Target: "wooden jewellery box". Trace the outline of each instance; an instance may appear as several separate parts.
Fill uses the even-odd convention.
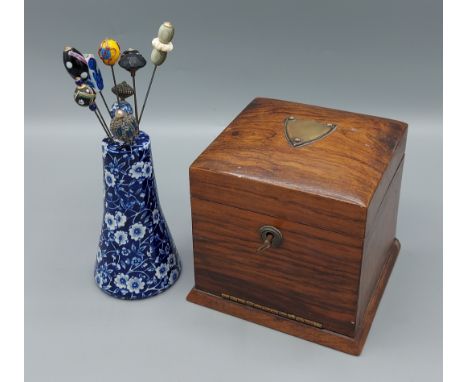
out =
[[[359,355],[362,349],[400,248],[395,232],[408,124],[384,118],[264,98],[255,98],[190,166],[190,174],[195,280],[195,286],[186,298],[190,301],[271,328],[351,354]]]

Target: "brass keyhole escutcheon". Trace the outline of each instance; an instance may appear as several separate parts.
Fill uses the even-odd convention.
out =
[[[263,243],[257,250],[258,253],[264,252],[266,250],[272,247],[278,247],[281,245],[283,237],[281,231],[275,227],[266,225],[259,229],[260,236]]]

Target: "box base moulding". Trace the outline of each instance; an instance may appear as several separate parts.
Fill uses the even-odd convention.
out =
[[[251,303],[234,297],[227,294],[219,296],[194,288],[190,292],[187,297],[188,301],[228,314],[310,341],[353,355],[359,355],[362,350],[387,283],[400,249],[400,242],[395,238],[388,252],[387,259],[364,314],[360,326],[357,328],[355,338],[345,336],[325,329],[321,329],[317,323],[294,316],[289,317],[281,312]]]

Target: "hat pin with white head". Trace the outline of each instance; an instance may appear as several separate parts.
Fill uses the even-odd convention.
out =
[[[173,51],[173,45],[172,41],[174,34],[174,28],[171,22],[165,21],[160,27],[158,31],[158,36],[152,40],[152,44],[153,48],[151,55],[151,60],[154,65],[152,74],[145,97],[143,105],[138,122],[140,123],[150,91],[154,78],[157,67],[163,64],[167,56],[167,53]]]

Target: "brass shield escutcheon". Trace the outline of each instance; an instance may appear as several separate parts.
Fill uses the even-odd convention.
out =
[[[336,125],[331,123],[326,123],[326,124],[313,120],[299,120],[292,116],[290,116],[285,121],[285,134],[288,141],[293,147],[300,147],[324,138],[330,134],[336,129]]]

